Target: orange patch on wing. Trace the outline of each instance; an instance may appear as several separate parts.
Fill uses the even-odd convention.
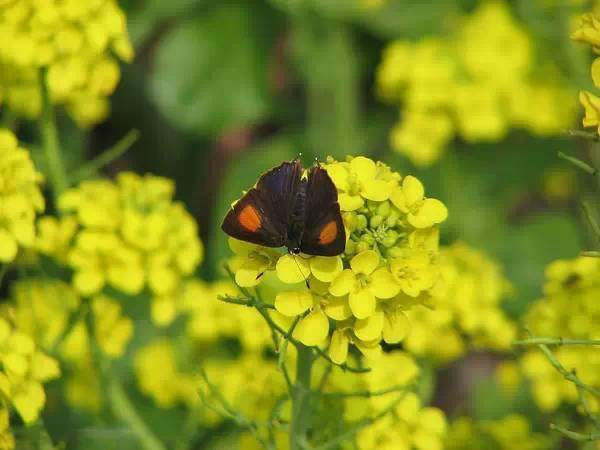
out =
[[[332,243],[336,238],[338,233],[338,229],[336,221],[330,221],[320,230],[318,242],[322,245],[326,245]]]
[[[246,205],[241,211],[238,217],[238,221],[241,226],[247,230],[252,232],[256,232],[260,228],[261,224],[261,218],[257,210],[251,205]]]

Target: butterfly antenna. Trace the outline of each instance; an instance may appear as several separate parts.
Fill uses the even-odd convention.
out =
[[[297,266],[298,269],[304,280],[307,289],[310,289],[310,285],[308,280],[304,274],[296,258],[296,254],[295,256],[292,252],[292,257]]]

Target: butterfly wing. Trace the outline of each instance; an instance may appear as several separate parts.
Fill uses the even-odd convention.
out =
[[[342,253],[345,248],[346,237],[337,197],[337,191],[333,182],[325,170],[319,166],[314,166],[309,170],[306,192],[305,212],[306,216],[304,230],[300,247],[302,252],[309,255],[334,256]]]
[[[280,247],[285,245],[290,217],[294,204],[301,177],[302,169],[298,160],[290,162],[285,162],[262,175],[254,188],[250,189],[230,210],[225,217],[221,227],[224,232],[237,239],[268,247]]]

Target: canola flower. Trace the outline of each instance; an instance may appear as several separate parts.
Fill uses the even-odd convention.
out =
[[[56,378],[60,375],[60,369],[57,361],[49,356],[38,347],[30,336],[17,328],[11,319],[12,310],[5,308],[0,318],[0,392],[2,399],[1,413],[5,416],[7,406],[15,410],[26,425],[30,425],[37,420],[46,402],[46,398],[43,383]],[[7,417],[2,417],[2,437],[8,442],[12,441],[8,434]]]
[[[35,168],[28,151],[20,147],[16,137],[9,129],[0,129],[0,263],[9,263],[15,260],[20,248],[29,248],[34,245],[35,237],[35,221],[36,215],[44,210],[44,199],[40,190],[42,176]]]
[[[9,427],[9,412],[3,401],[0,405],[0,449],[5,450],[14,450],[16,443],[15,439]]]
[[[596,13],[591,12],[582,15],[576,28],[572,34],[571,39],[578,42],[590,45],[595,54],[600,54],[600,16]],[[582,121],[583,127],[595,127],[600,134],[600,98],[592,92],[583,90],[579,94],[579,100],[584,109],[584,116]],[[591,77],[595,87],[600,87],[600,57],[596,57],[591,66]]]
[[[40,252],[68,266],[74,271],[73,286],[83,296],[93,296],[102,292],[105,286],[109,286],[129,296],[139,295],[146,287],[152,295],[152,317],[155,323],[162,326],[170,324],[177,315],[181,283],[195,271],[203,257],[203,247],[197,236],[197,224],[180,202],[173,201],[174,185],[169,179],[150,175],[141,176],[128,172],[118,174],[116,181],[102,179],[85,181],[61,195],[58,204],[61,215],[56,219],[49,218],[40,222],[40,235],[37,241],[37,247]]]
[[[70,284],[55,278],[20,278],[11,287],[11,315],[19,330],[43,350],[57,355],[63,367],[66,399],[74,406],[94,412],[99,410],[101,399],[96,371],[92,357],[92,345],[97,345],[100,351],[109,359],[122,358],[133,335],[133,320],[123,315],[121,304],[107,295],[99,294],[90,299],[86,314],[91,315],[93,327],[93,337],[82,311],[82,301],[79,295]]]
[[[444,443],[445,450],[509,450],[514,448],[516,442],[521,450],[544,450],[550,448],[551,442],[548,436],[533,431],[531,426],[526,417],[516,414],[511,414],[499,420],[485,420],[479,421],[466,417],[460,417],[451,423]]]
[[[574,120],[575,110],[568,87],[561,79],[557,69],[545,61],[543,70],[536,69],[532,39],[515,19],[504,2],[490,1],[482,4],[471,14],[461,19],[446,37],[425,37],[416,42],[400,40],[392,42],[385,48],[377,72],[377,90],[383,100],[401,106],[401,119],[391,132],[390,139],[392,147],[418,165],[427,166],[438,160],[454,137],[459,137],[469,142],[491,142],[501,140],[511,128],[521,128],[543,137],[560,133]]]
[[[109,112],[108,97],[114,90],[120,78],[119,60],[130,62],[133,57],[133,50],[127,34],[125,16],[115,0],[67,0],[8,0],[0,3],[0,41],[5,43],[0,50],[0,103],[5,103],[12,112],[30,118],[38,118],[42,111],[42,95],[41,82],[43,73],[52,104],[64,105],[70,115],[82,126],[92,125],[104,119]]]
[[[525,316],[524,321],[535,335],[542,336],[566,337],[578,339],[597,339],[600,334],[600,313],[596,299],[600,293],[600,261],[594,258],[579,257],[571,260],[558,260],[550,264],[546,270],[546,282],[544,286],[544,297],[533,303]],[[533,398],[540,409],[547,411],[556,410],[563,402],[578,403],[578,394],[574,385],[566,380],[550,363],[538,349],[531,349],[521,357],[519,363],[523,373],[531,382]],[[600,387],[600,353],[595,347],[574,347],[566,346],[553,349],[554,355],[567,370],[576,369],[578,377],[585,383],[593,387]],[[590,402],[594,408],[598,407],[594,398],[590,398]]]
[[[442,281],[433,292],[433,309],[423,306],[418,306],[406,312],[410,329],[403,346],[414,355],[427,356],[440,363],[446,363],[457,359],[463,355],[471,348],[484,348],[507,352],[516,333],[516,326],[504,314],[501,307],[501,302],[510,292],[510,286],[500,267],[485,254],[461,242],[457,242],[440,250],[439,264]]]
[[[439,200],[426,197],[422,183],[413,176],[402,177],[384,164],[359,155],[340,162],[329,158],[324,166],[338,190],[338,198],[348,236],[345,252],[341,256],[327,257],[301,255],[297,257],[275,250],[230,239],[230,245],[235,255],[229,263],[237,284],[243,288],[254,288],[270,278],[270,274],[276,275],[275,283],[279,283],[274,296],[273,306],[278,313],[297,322],[292,336],[307,346],[325,346],[333,362],[340,364],[346,360],[351,343],[364,354],[375,358],[380,352],[380,342],[397,343],[405,336],[407,325],[403,311],[428,299],[439,277],[439,269],[437,261],[439,232],[438,225],[447,218],[447,209]],[[304,284],[305,279],[309,282],[310,290]]]

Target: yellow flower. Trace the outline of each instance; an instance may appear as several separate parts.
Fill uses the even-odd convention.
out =
[[[585,115],[582,121],[584,127],[598,127],[598,131],[600,134],[600,98],[587,91],[581,91],[579,94],[579,99],[585,111]]]
[[[10,430],[9,423],[9,412],[3,401],[0,405],[0,450],[14,450],[15,446],[15,439]]]
[[[403,212],[407,214],[407,220],[409,224],[416,228],[429,228],[446,220],[448,212],[444,204],[438,200],[424,197],[424,188],[421,182],[416,178],[412,176],[408,176],[404,178],[401,187],[397,187],[392,194],[391,200],[394,205]]]
[[[41,112],[41,94],[39,86],[40,69],[47,69],[47,83],[52,102],[64,106],[77,122],[83,126],[93,125],[106,117],[109,109],[107,98],[114,90],[120,78],[120,71],[116,57],[124,61],[132,61],[133,50],[127,36],[125,16],[114,0],[101,0],[94,2],[69,2],[64,5],[53,1],[42,1],[24,0],[17,2],[4,2],[0,4],[0,40],[11,43],[0,48],[0,72],[9,72],[10,76],[0,76],[0,94],[5,90],[8,107],[19,114],[25,114],[29,117],[37,117]]]
[[[257,245],[239,241],[233,238],[229,238],[229,245],[231,249],[236,255],[230,260],[229,265],[231,269],[235,274],[235,281],[241,287],[250,287],[258,285],[266,271],[273,268],[280,255],[279,253],[268,248],[261,247]]]
[[[0,129],[0,263],[8,263],[13,261],[16,257],[20,247],[28,248],[34,245],[35,235],[34,224],[36,214],[44,210],[44,200],[39,187],[43,177],[35,170],[28,151],[19,147],[17,139],[11,131],[6,129]]]
[[[353,158],[348,162],[339,162],[326,165],[326,169],[338,190],[338,201],[342,211],[353,211],[363,206],[365,200],[382,201],[388,199],[395,184],[397,184],[397,179],[384,179],[380,178],[380,174],[384,173],[378,165],[373,161],[365,157],[359,156]]]
[[[353,257],[350,262],[350,268],[345,270],[333,280],[329,289],[330,293],[337,297],[348,295],[350,308],[354,316],[358,319],[366,319],[376,312],[376,298],[383,299],[392,298],[399,292],[400,288],[386,268],[382,267],[378,269],[380,258],[374,250],[366,250]]]
[[[107,284],[129,295],[137,295],[147,286],[156,299],[155,307],[171,306],[165,300],[173,297],[183,279],[193,273],[203,257],[203,247],[198,238],[197,225],[181,203],[173,201],[174,189],[173,182],[165,178],[148,175],[142,177],[126,172],[118,175],[116,182],[105,180],[84,181],[80,186],[66,191],[59,200],[59,208],[62,214],[58,222],[64,230],[50,221],[45,223],[45,233],[39,244],[49,255],[60,260],[65,251],[60,249],[73,239],[65,258],[74,271],[73,284],[81,294],[88,296],[98,294]]]
[[[179,403],[190,404],[195,404],[199,400],[196,391],[196,382],[193,375],[182,372],[179,368],[173,343],[165,339],[154,341],[138,350],[134,357],[134,369],[139,389],[143,393],[151,397],[160,408],[171,408]]]
[[[26,334],[16,329],[4,318],[0,318],[0,362],[2,366],[0,373],[0,392],[17,411],[25,423],[30,424],[37,419],[45,403],[46,398],[42,383],[59,376],[60,370],[56,361],[37,349],[33,340]]]
[[[596,52],[600,46],[600,20],[597,15],[590,13],[586,13],[581,16],[577,29],[572,33],[571,38],[573,40],[591,45]]]
[[[519,442],[519,447],[534,450],[544,450],[552,447],[549,437],[542,434],[533,432],[531,425],[524,416],[513,414],[498,420],[489,420],[479,421],[466,417],[460,417],[452,423],[446,436],[444,448],[448,450],[464,450],[476,448],[492,448],[500,450],[508,450],[514,448],[514,443]]]
[[[91,304],[94,315],[95,323],[95,337],[101,350],[110,358],[117,358],[123,356],[127,344],[131,338],[133,333],[133,321],[127,317],[123,317],[121,313],[121,307],[118,302],[105,295],[101,295],[93,298]]]
[[[412,297],[417,297],[424,291],[432,288],[437,278],[436,267],[432,264],[431,257],[426,252],[420,251],[413,251],[407,253],[404,257],[394,258],[390,263],[390,269],[393,277],[401,290],[406,294]]]

